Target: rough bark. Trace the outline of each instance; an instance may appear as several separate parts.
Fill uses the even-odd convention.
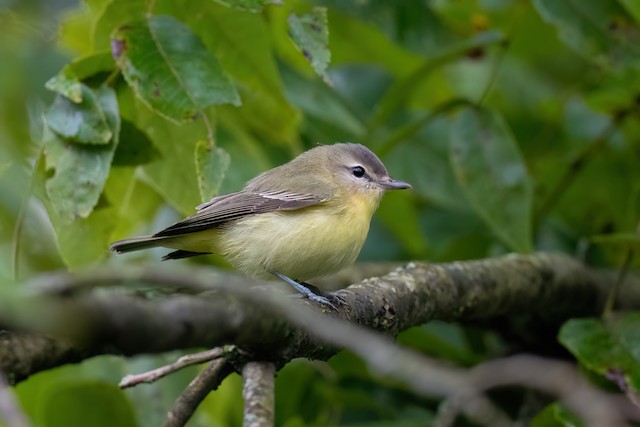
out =
[[[75,344],[38,335],[6,333],[0,334],[0,369],[6,373],[11,381],[18,381],[38,371],[104,353],[129,355],[199,347],[209,348],[233,343],[257,360],[273,361],[277,367],[296,357],[326,360],[339,350],[325,343],[303,328],[293,326],[269,304],[264,303],[274,296],[270,289],[247,287],[259,283],[191,267],[188,272],[164,271],[111,272],[94,277],[45,277],[49,291],[56,288],[56,295],[47,300],[49,326],[59,333],[60,325],[68,326],[70,318],[82,327],[63,330],[69,334]],[[460,321],[491,318],[516,313],[543,313],[548,317],[566,318],[600,313],[613,279],[612,275],[593,270],[570,257],[558,254],[536,254],[532,255],[511,255],[493,259],[439,264],[413,263],[383,276],[364,280],[338,292],[346,304],[336,311],[322,307],[327,314],[391,335],[430,320]],[[176,287],[193,293],[213,288],[195,295],[171,295],[153,299],[113,292],[91,292],[83,289],[85,285],[110,284],[139,283]],[[626,284],[618,300],[629,307],[640,307],[639,287]],[[287,305],[312,305],[309,301],[288,299]],[[236,361],[238,370],[245,361]]]

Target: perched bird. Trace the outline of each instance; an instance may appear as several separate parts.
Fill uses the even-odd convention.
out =
[[[164,256],[163,260],[176,259],[211,253],[220,254],[238,270],[251,277],[265,279],[274,275],[290,284],[307,297],[332,305],[325,293],[303,281],[333,273],[354,263],[367,237],[371,219],[385,191],[411,188],[410,184],[391,178],[381,160],[364,145],[350,143],[339,143],[331,145],[323,145],[310,149],[287,163],[262,173],[247,183],[241,191],[219,196],[197,207],[196,213],[152,235],[121,240],[111,244],[110,251],[122,253],[160,246],[176,250]]]

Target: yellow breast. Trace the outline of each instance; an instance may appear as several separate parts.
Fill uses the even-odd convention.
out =
[[[274,212],[245,217],[227,227],[220,229],[218,241],[220,252],[234,267],[248,275],[259,278],[272,278],[268,270],[275,270],[291,278],[303,281],[332,273],[352,264],[356,259],[367,237],[370,221],[379,201],[379,197],[365,197],[369,195],[357,194],[338,204],[335,200],[298,210]]]

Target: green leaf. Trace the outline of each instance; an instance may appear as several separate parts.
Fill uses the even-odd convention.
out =
[[[331,54],[328,48],[328,44],[329,34],[327,24],[327,9],[323,7],[315,7],[310,14],[298,15],[293,14],[289,16],[288,21],[290,31],[290,35],[295,44],[298,48],[310,62],[316,73],[329,85],[333,85],[326,71],[330,61]]]
[[[587,0],[579,1],[533,0],[534,5],[544,20],[557,28],[560,39],[586,59],[598,65],[613,68],[632,66],[636,69],[640,64],[640,46],[638,42],[640,35],[638,25],[616,1]]]
[[[44,427],[64,427],[85,426],[100,427],[104,426],[137,427],[137,422],[132,407],[121,390],[115,385],[102,381],[69,381],[55,384],[41,391],[47,395],[42,398],[42,403],[38,412],[37,425]]]
[[[299,137],[299,127],[301,115],[291,104],[285,96],[282,82],[277,67],[268,23],[263,15],[244,12],[240,10],[222,6],[211,1],[206,3],[196,2],[188,2],[180,11],[182,20],[201,37],[208,49],[219,59],[222,66],[238,83],[242,99],[242,108],[224,108],[230,113],[242,119],[245,127],[250,128],[264,142],[287,143],[295,147]]]
[[[48,80],[45,84],[46,88],[62,95],[75,103],[81,103],[83,100],[83,87],[81,82],[90,77],[98,73],[111,71],[116,66],[110,51],[103,51],[105,52],[94,53],[76,59],[64,66],[57,75]]]
[[[338,130],[337,134],[358,138],[364,134],[365,128],[361,120],[349,106],[345,105],[344,101],[336,90],[331,89],[317,79],[311,80],[304,77],[287,67],[283,67],[282,73],[286,84],[286,93],[294,105],[304,111],[307,121],[310,117],[315,121],[320,121]]]
[[[618,0],[621,5],[625,8],[630,15],[634,17],[636,23],[640,23],[640,3],[636,0]]]
[[[98,145],[87,145],[73,144],[59,136],[46,125],[43,138],[45,146],[46,160],[46,168],[54,171],[53,176],[46,181],[46,191],[52,207],[65,222],[73,222],[77,217],[84,218],[88,217],[96,204],[109,173],[111,163],[117,143],[120,127],[120,120],[117,101],[114,91],[108,87],[103,87],[86,93],[96,100],[96,105],[104,115],[105,120],[113,137],[108,144]]]
[[[101,145],[108,144],[114,136],[113,130],[107,120],[105,108],[113,107],[109,104],[102,106],[102,102],[109,102],[105,99],[99,99],[99,91],[95,91],[83,84],[80,84],[82,101],[78,104],[61,95],[57,95],[53,103],[46,113],[45,117],[48,127],[70,142],[75,142],[81,144],[92,144]],[[117,105],[115,109],[117,115]]]
[[[12,165],[12,163],[11,162],[8,162],[4,163],[0,163],[0,178]]]
[[[414,134],[403,133],[395,146],[386,145],[391,150],[384,162],[393,175],[412,184],[413,191],[431,202],[449,209],[461,211],[467,209],[468,205],[457,181],[449,161],[450,151],[448,138],[451,132],[451,119],[436,116],[437,112],[428,113],[424,113],[423,119],[416,121],[418,125],[422,125],[422,129],[416,129]]]
[[[160,154],[146,134],[139,129],[131,122],[127,120],[122,120],[119,141],[112,164],[114,166],[132,166],[146,164],[158,159]]]
[[[277,5],[281,5],[283,1],[279,0],[214,0],[217,2],[226,6],[241,10],[257,13],[262,11],[266,5],[272,4]]]
[[[402,243],[409,256],[413,259],[422,259],[426,257],[428,244],[424,234],[421,229],[418,215],[418,211],[412,199],[412,195],[407,192],[391,192],[385,196],[378,210],[378,215],[385,224]]]
[[[623,379],[626,386],[631,386],[637,394],[640,390],[640,312],[629,312],[627,313],[620,313],[605,320],[593,318],[571,319],[563,325],[559,333],[559,340],[587,369],[604,376],[613,376],[617,379]]]
[[[143,129],[153,143],[160,155],[150,162],[146,163],[142,166],[143,173],[142,178],[169,203],[183,215],[193,214],[194,207],[202,203],[199,190],[196,171],[194,165],[195,143],[206,136],[206,130],[201,122],[191,122],[180,125],[152,112],[129,91],[123,91],[119,96],[123,116],[135,124],[137,128]]]
[[[580,427],[584,426],[583,421],[558,403],[553,403],[546,407],[531,420],[530,427]]]
[[[201,140],[196,143],[195,159],[197,178],[202,201],[207,201],[219,193],[221,185],[230,162],[229,154],[223,149],[215,146],[208,141]]]
[[[470,108],[463,111],[454,122],[451,137],[450,156],[457,180],[470,204],[491,229],[510,249],[520,252],[529,252],[531,248],[531,215],[533,192],[532,185],[518,147],[502,117],[487,110]]]
[[[93,44],[95,50],[112,50],[110,35],[119,27],[133,21],[145,19],[145,15],[147,11],[147,0],[110,0],[107,2],[100,0],[104,3],[103,8],[96,21],[93,30]]]
[[[470,38],[446,47],[440,52],[413,69],[401,78],[397,79],[380,101],[375,115],[372,119],[373,126],[378,126],[389,120],[410,102],[416,89],[422,82],[444,66],[459,59],[472,51],[505,42],[505,38],[502,33],[495,31],[489,31],[475,35]],[[442,87],[446,82],[431,85],[433,92],[442,91]],[[447,90],[447,101],[451,98]],[[435,94],[428,95],[433,98]]]
[[[220,104],[240,105],[240,101],[236,88],[224,72],[216,59],[206,48],[200,39],[186,26],[171,16],[153,16],[145,20],[137,21],[121,26],[112,35],[112,52],[126,80],[138,97],[154,111],[176,122],[182,122],[190,120],[207,107]]]

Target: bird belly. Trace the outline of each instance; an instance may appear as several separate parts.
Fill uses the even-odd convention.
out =
[[[338,214],[327,214],[321,207],[315,206],[305,209],[265,213],[244,218],[220,230],[219,244],[223,255],[235,268],[248,275],[258,278],[271,278],[269,271],[274,270],[294,279],[303,281],[335,272],[354,263],[366,239],[371,216],[368,212],[357,211]]]

